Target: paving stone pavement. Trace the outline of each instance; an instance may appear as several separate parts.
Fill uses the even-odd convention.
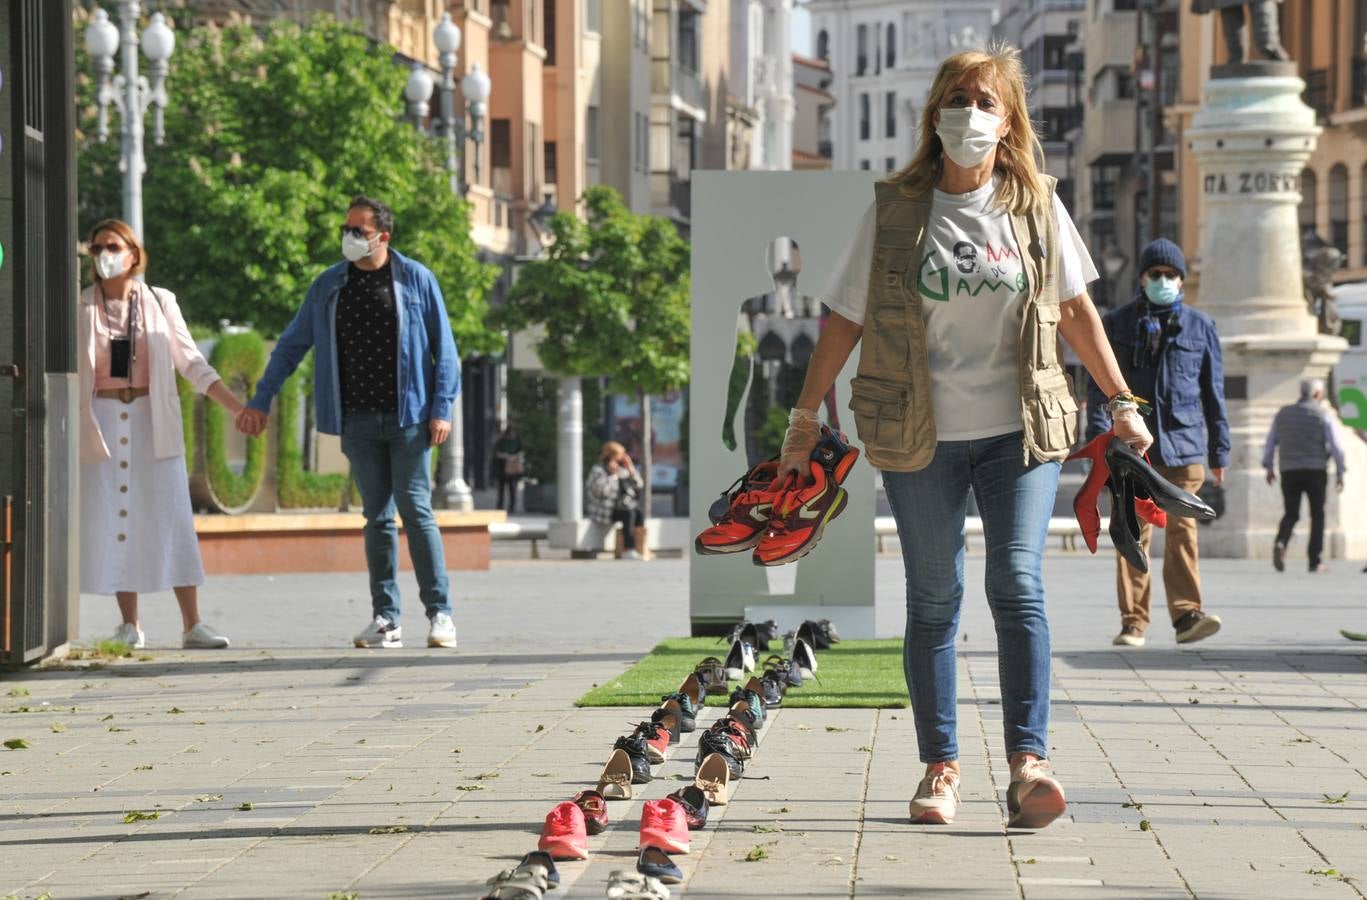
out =
[[[533,848],[542,819],[553,804],[594,783],[614,739],[648,710],[574,708],[574,698],[623,669],[658,639],[687,631],[687,564],[500,560],[489,572],[453,573],[461,650],[428,650],[411,578],[405,582],[409,650],[350,650],[368,610],[363,576],[347,575],[216,578],[203,589],[204,614],[233,634],[232,651],[175,650],[176,616],[169,595],[143,600],[150,660],[0,673],[0,739],[25,738],[29,749],[0,752],[0,898],[328,898],[479,897],[485,879]],[[994,639],[982,592],[982,557],[970,556],[958,670],[964,805],[952,827],[913,827],[904,818],[920,771],[910,710],[778,710],[745,777],[680,862],[687,878],[673,893],[687,897],[1220,898],[1367,897],[1367,651],[1338,637],[1340,626],[1367,630],[1367,574],[1342,561],[1329,576],[1272,572],[1265,563],[1213,560],[1203,564],[1208,608],[1225,616],[1226,629],[1208,642],[1178,649],[1167,626],[1152,628],[1148,648],[1120,651],[1108,645],[1117,627],[1110,560],[1060,552],[1046,559],[1055,655],[1051,739],[1056,768],[1069,794],[1068,815],[1039,833],[1005,833],[1005,763]],[[632,802],[611,802],[609,832],[590,840],[591,860],[564,864],[562,897],[601,897],[611,870],[633,867],[641,800],[662,797],[690,778],[695,735],[689,735]],[[880,632],[901,631],[901,560],[885,555],[877,563]],[[112,599],[88,597],[81,610],[85,640],[109,634],[116,621]],[[160,816],[124,824],[133,810]]]

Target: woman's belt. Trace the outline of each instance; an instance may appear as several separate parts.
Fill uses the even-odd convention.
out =
[[[132,403],[134,399],[149,396],[149,388],[145,387],[134,388],[127,387],[114,389],[97,389],[94,393],[95,397],[105,399],[116,399],[126,404]]]

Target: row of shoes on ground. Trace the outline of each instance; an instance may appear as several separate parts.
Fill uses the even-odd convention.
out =
[[[752,560],[756,565],[775,566],[797,561],[812,551],[828,526],[848,505],[848,493],[840,486],[860,454],[842,434],[822,425],[820,438],[807,464],[805,479],[798,479],[791,473],[780,479],[777,461],[766,461],[750,469],[736,481],[708,511],[713,524],[695,538],[695,549],[702,555],[720,555],[752,550]]]

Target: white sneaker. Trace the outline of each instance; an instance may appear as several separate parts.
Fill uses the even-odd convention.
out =
[[[123,643],[136,650],[145,649],[145,635],[135,624],[123,623],[117,627],[112,639]]]
[[[218,633],[214,628],[202,621],[183,634],[183,649],[224,649],[230,647],[230,641],[228,637]]]
[[[354,645],[359,648],[368,648],[375,647],[388,649],[397,648],[402,648],[401,633],[401,628],[380,615],[376,616],[367,628],[354,637]]]
[[[636,550],[632,549],[623,551],[623,552],[619,559],[624,560],[642,560],[643,556]]]
[[[960,801],[959,790],[960,775],[943,763],[934,764],[922,780],[914,797],[909,804],[910,821],[915,824],[952,824]]]
[[[438,613],[430,619],[431,624],[427,642],[429,647],[457,648],[457,631],[451,616],[445,613]]]

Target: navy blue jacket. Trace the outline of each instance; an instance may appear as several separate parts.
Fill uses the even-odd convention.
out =
[[[1200,462],[1214,469],[1228,466],[1230,450],[1230,435],[1224,396],[1224,380],[1221,347],[1213,320],[1202,312],[1184,305],[1175,312],[1182,330],[1177,335],[1165,338],[1156,367],[1134,367],[1133,360],[1139,314],[1145,301],[1137,300],[1104,315],[1103,324],[1126,382],[1133,393],[1150,401],[1155,411],[1144,420],[1156,440],[1149,457],[1156,465],[1181,466]],[[1086,439],[1091,439],[1111,427],[1106,398],[1093,379],[1089,378]]]
[[[460,363],[443,296],[435,276],[428,268],[390,248],[389,253],[398,321],[398,425],[406,427],[433,419],[451,421],[454,403],[460,390]],[[341,435],[343,414],[341,399],[336,328],[336,304],[351,264],[342,260],[316,277],[293,321],[280,336],[248,407],[268,414],[272,399],[310,350],[315,350],[314,384],[316,425],[320,433]]]

